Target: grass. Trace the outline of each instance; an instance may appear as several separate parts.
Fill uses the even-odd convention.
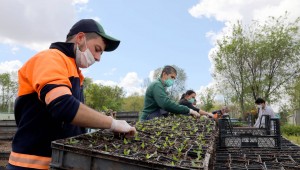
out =
[[[300,136],[290,135],[283,134],[284,137],[296,144],[300,145]]]

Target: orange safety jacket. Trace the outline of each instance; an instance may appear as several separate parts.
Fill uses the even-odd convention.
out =
[[[14,111],[16,122],[18,129],[14,137],[12,144],[12,151],[9,158],[9,164],[19,167],[41,169],[48,169],[51,161],[51,142],[58,139],[65,138],[85,133],[85,129],[74,125],[70,124],[76,114],[80,104],[83,100],[83,88],[82,90],[83,77],[75,62],[74,43],[58,43],[51,44],[50,49],[40,52],[27,61],[18,72],[19,86],[18,96],[15,102],[15,107]],[[65,94],[53,99],[50,103],[46,104],[45,99],[46,95],[53,89],[65,90],[67,92],[58,92]],[[68,87],[66,88],[58,88],[60,87]]]
[[[222,116],[222,111],[221,110],[217,110],[212,112],[214,120],[215,119],[216,121],[216,119],[220,119]]]

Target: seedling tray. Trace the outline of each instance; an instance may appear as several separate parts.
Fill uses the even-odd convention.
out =
[[[216,131],[214,121],[207,119],[197,119],[187,116],[168,116],[170,117],[159,119],[155,119],[148,121],[136,123],[135,126],[138,131],[138,135],[130,139],[124,138],[124,134],[115,134],[106,130],[98,130],[98,131],[52,142],[52,161],[50,165],[51,169],[78,169],[82,170],[117,169],[166,169],[208,169],[210,162],[210,156],[214,151]]]

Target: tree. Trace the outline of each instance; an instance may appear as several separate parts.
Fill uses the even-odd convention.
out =
[[[138,112],[142,111],[144,104],[144,96],[137,94],[139,93],[135,93],[130,96],[124,98],[123,100],[122,111],[140,111]]]
[[[17,79],[13,77],[17,74],[15,72],[11,73],[6,73],[0,74],[0,82],[1,96],[0,111],[6,112],[10,112],[12,107],[13,106],[11,106],[16,95],[18,90],[18,84],[16,80]]]
[[[175,65],[170,65],[175,68],[177,72],[177,76],[172,87],[167,88],[167,91],[170,97],[171,98],[176,101],[180,101],[179,100],[181,96],[185,91],[185,82],[187,77],[185,71],[177,66]],[[158,68],[154,71],[153,78],[155,80],[161,76],[161,73],[163,69],[162,67],[160,68]]]
[[[101,111],[105,110],[106,108],[118,111],[122,108],[122,100],[124,96],[124,92],[123,89],[117,86],[112,87],[110,86],[104,86],[100,84],[91,83],[84,91],[85,95],[85,103],[92,108],[96,110]]]
[[[300,56],[300,42],[298,37],[299,31],[299,18],[292,22],[288,22],[287,14],[283,17],[279,17],[277,18],[271,17],[262,25],[258,22],[253,22],[253,24],[246,28],[243,28],[240,21],[233,25],[233,29],[231,34],[222,38],[217,44],[217,49],[212,56],[215,69],[213,75],[214,79],[221,84],[228,84],[228,86],[233,92],[236,100],[239,102],[242,113],[243,113],[247,110],[246,103],[253,103],[254,100],[259,97],[263,97],[268,101],[275,101],[282,91],[280,89],[286,85],[291,83],[295,77],[299,76],[300,66],[299,62]]]
[[[203,107],[202,105],[201,109],[207,111],[211,111],[211,110],[214,106],[213,102],[214,104],[215,93],[213,88],[208,88],[208,87],[206,88],[199,94],[201,102],[203,103]]]

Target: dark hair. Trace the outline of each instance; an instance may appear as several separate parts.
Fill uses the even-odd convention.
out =
[[[161,79],[163,75],[163,73],[166,73],[168,75],[174,73],[177,75],[177,72],[175,68],[169,65],[165,66],[164,67],[161,74]]]
[[[180,99],[180,100],[185,98],[185,95],[187,94],[183,93]]]
[[[183,93],[180,99],[183,99],[186,95],[190,95],[194,93],[196,94],[195,91],[191,90],[186,91],[184,94]]]
[[[261,98],[257,98],[255,102],[255,104],[260,104],[265,103],[265,100]]]
[[[185,94],[188,95],[190,95],[194,93],[196,94],[195,91],[191,90],[187,90]]]

